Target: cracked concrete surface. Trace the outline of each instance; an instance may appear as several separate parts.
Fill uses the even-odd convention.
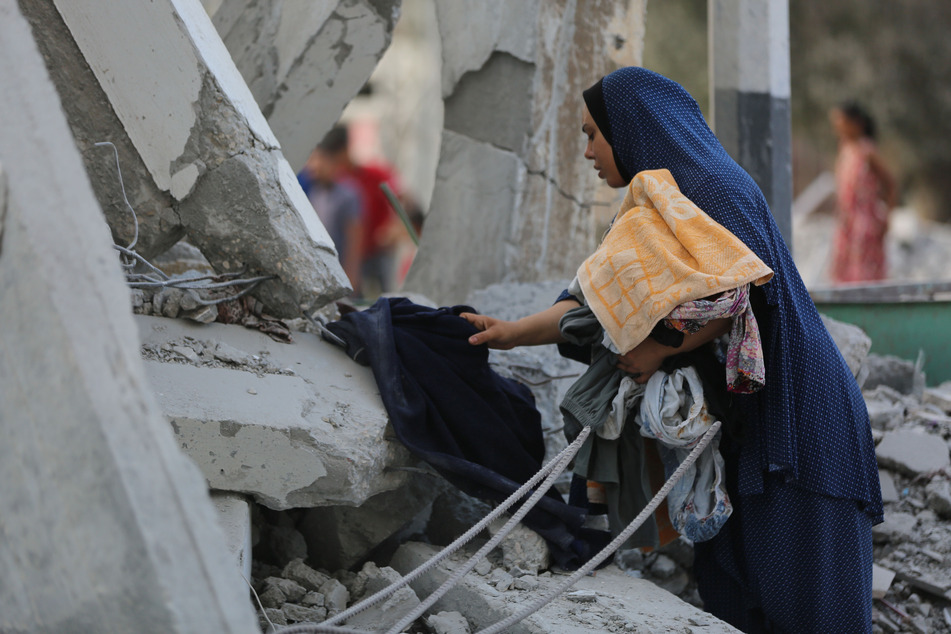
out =
[[[109,202],[120,194],[113,160],[104,149],[91,147],[96,141],[111,140],[117,145],[131,203],[140,217],[139,253],[148,258],[168,248],[186,233],[218,272],[246,271],[247,275],[276,275],[252,292],[278,317],[296,317],[346,294],[350,286],[337,260],[333,244],[302,192],[279,144],[201,5],[176,0],[115,4],[101,1],[23,0],[58,87],[68,104],[67,114],[100,197]],[[108,204],[106,214],[118,242],[126,244],[131,237],[130,215],[124,205]]]
[[[336,121],[347,104],[365,84],[380,58],[388,47],[402,0],[339,0],[319,4],[278,0],[205,0],[205,6],[282,147],[285,155],[295,169],[302,167],[309,153]]]
[[[578,266],[595,246],[597,228],[590,212],[600,198],[598,180],[583,156],[585,137],[579,132],[583,90],[618,66],[639,62],[646,3],[642,0],[582,2],[570,1],[505,3],[500,0],[466,4],[464,9],[449,0],[435,1],[443,49],[443,93],[446,107],[445,126],[433,200],[418,254],[403,288],[424,293],[443,304],[460,303],[470,291],[498,282],[532,282],[573,277]],[[467,235],[464,243],[453,237]]]

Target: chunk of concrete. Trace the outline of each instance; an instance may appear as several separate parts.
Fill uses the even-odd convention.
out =
[[[436,11],[443,48],[442,92],[445,99],[445,128],[432,201],[420,250],[403,288],[423,291],[441,303],[459,303],[471,290],[502,281],[530,282],[571,277],[596,244],[590,214],[599,185],[591,168],[582,159],[585,138],[577,133],[582,110],[582,91],[616,67],[639,63],[646,3],[641,0],[618,1],[595,12],[577,5],[532,0],[515,3],[499,0],[461,5],[451,0],[436,0]],[[575,64],[576,58],[590,61],[584,65]]]
[[[951,414],[951,383],[946,383],[939,386],[925,389],[922,395],[922,402],[926,404],[930,404],[940,408],[943,412]]]
[[[555,632],[562,634],[586,634],[593,631],[670,632],[688,631],[696,623],[705,623],[702,629],[705,634],[737,633],[736,629],[645,580],[628,576],[610,564],[592,576],[583,577],[569,591],[579,590],[593,594],[599,600],[585,604],[583,610],[563,595],[554,599],[533,615],[507,629],[506,633],[521,634]],[[454,611],[463,615],[475,632],[523,610],[526,606],[526,595],[521,592],[500,593],[489,585],[486,578],[475,575],[467,575],[431,608],[433,612]],[[402,574],[406,574],[431,558],[438,551],[437,547],[410,541],[399,548],[391,561],[391,566]],[[443,583],[463,560],[452,555],[410,584],[419,596],[428,595]],[[567,577],[559,575],[538,577],[539,586],[535,593],[540,596],[561,584]]]
[[[887,470],[879,469],[880,486],[883,502],[897,502],[900,498],[892,475]]]
[[[878,599],[884,599],[887,594],[896,575],[895,572],[873,563],[873,571],[872,588],[873,598]]]
[[[400,487],[406,479],[405,472],[389,469],[415,463],[400,442],[386,440],[387,418],[370,370],[353,362],[341,350],[308,333],[295,333],[294,344],[277,343],[258,331],[220,324],[199,325],[186,321],[136,315],[143,346],[156,348],[187,337],[214,351],[216,342],[228,344],[230,357],[267,359],[267,368],[286,368],[294,374],[263,373],[258,363],[242,369],[146,361],[147,372],[162,409],[184,451],[195,460],[212,489],[245,494],[273,510],[330,505],[360,505],[378,493]]]
[[[872,344],[870,337],[858,326],[839,321],[822,314],[820,316],[823,322],[854,376],[857,377],[867,357]]]
[[[246,496],[220,492],[211,492],[211,499],[217,512],[218,521],[225,537],[225,543],[231,555],[237,571],[247,580],[251,580],[252,546],[251,515],[249,503]]]
[[[245,584],[235,573],[200,474],[178,449],[148,389],[129,308],[129,294],[111,247],[111,240],[29,25],[13,0],[0,0],[0,170],[5,176],[5,195],[0,200],[0,319],[4,326],[0,331],[0,515],[3,519],[0,543],[0,631],[39,633],[109,631],[122,632],[258,632]]]
[[[872,528],[873,541],[877,543],[888,542],[894,543],[913,542],[917,539],[915,530],[918,525],[918,520],[913,514],[904,512],[892,512],[884,514],[884,521]]]
[[[940,436],[905,430],[886,432],[883,438],[876,448],[876,454],[879,464],[912,476],[937,470],[951,465],[951,459],[948,446]]]
[[[365,84],[390,43],[393,29],[400,10],[401,0],[340,0],[318,3],[286,2],[282,0],[203,0],[213,22],[292,165],[301,168],[310,152],[337,120],[346,105]]]
[[[409,526],[417,526],[421,529],[429,514],[430,506],[435,498],[445,489],[446,484],[439,476],[414,474],[401,487],[374,495],[359,506],[324,506],[308,510],[299,525],[307,541],[311,561],[328,570],[346,569],[366,559],[374,549]]]
[[[543,538],[533,531],[522,524],[518,524],[502,540],[499,545],[503,554],[503,566],[509,570],[516,568],[535,574],[548,568],[550,557],[549,547]],[[507,520],[506,518],[500,518],[489,524],[489,531],[493,536],[499,532]]]
[[[866,398],[865,402],[869,417],[871,426],[875,429],[886,431],[893,430],[904,422],[905,409],[901,403],[895,403],[887,400],[871,399]]]
[[[463,615],[458,612],[441,612],[429,616],[425,619],[427,624],[434,634],[470,634],[471,630],[468,623]]]
[[[936,478],[929,483],[926,488],[927,503],[933,511],[945,519],[951,519],[951,483],[947,480],[943,478]]]
[[[906,395],[913,394],[918,381],[915,363],[895,356],[870,354],[866,359],[863,365],[863,371],[867,371],[867,376],[863,384],[863,389],[872,389],[878,386],[886,386]]]
[[[267,123],[204,10],[198,3],[163,0],[146,3],[112,3],[99,0],[28,0],[36,10],[37,37],[48,41],[55,37],[72,39],[70,47],[51,42],[45,47],[50,67],[58,66],[65,55],[79,53],[83,62],[79,76],[62,76],[60,85],[80,81],[93,84],[87,99],[84,90],[75,91],[79,104],[69,112],[77,137],[93,142],[116,139],[125,173],[134,183],[148,183],[137,200],[139,209],[172,207],[173,217],[159,215],[141,227],[143,246],[170,246],[184,231],[219,273],[246,270],[249,275],[274,275],[276,279],[258,285],[253,292],[276,316],[298,317],[303,309],[311,311],[347,293],[350,287],[335,255],[333,244],[302,192]],[[95,155],[87,152],[87,162],[102,161],[112,174],[114,160],[98,147]],[[95,126],[85,120],[91,106],[108,105],[109,116],[95,117]],[[48,30],[42,17],[54,17],[61,26]],[[123,208],[124,225],[115,232],[126,236],[129,213]],[[117,191],[113,174],[110,191]]]
[[[384,631],[399,621],[419,605],[420,601],[414,591],[408,586],[403,586],[392,594],[385,600],[360,612],[347,620],[346,625],[356,629],[370,631]],[[369,561],[361,570],[359,574],[363,579],[366,596],[370,596],[400,580],[402,576],[392,568],[386,567],[381,568]]]

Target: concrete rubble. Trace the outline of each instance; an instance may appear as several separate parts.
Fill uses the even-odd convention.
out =
[[[401,0],[338,0],[316,4],[275,0],[202,0],[206,9],[281,146],[285,156],[293,167],[300,169],[313,148],[337,121],[345,106],[363,87],[390,43],[393,29],[400,10]]]
[[[201,4],[168,0],[146,3],[75,2],[62,0],[25,0],[21,4],[30,20],[96,192],[117,242],[124,245],[133,241],[133,222],[123,201],[111,151],[93,144],[106,140],[116,144],[130,202],[139,217],[137,251],[146,258],[158,255],[186,235],[218,272],[276,276],[252,291],[278,317],[299,317],[302,310],[315,310],[350,290],[328,234],[318,221],[274,135]]]
[[[0,481],[4,485],[0,511],[0,631],[42,633],[96,632],[249,633],[257,630],[246,589],[222,544],[225,539],[199,473],[178,449],[147,384],[123,276],[111,248],[112,243],[52,83],[25,18],[13,0],[0,0],[0,161],[0,349]]]

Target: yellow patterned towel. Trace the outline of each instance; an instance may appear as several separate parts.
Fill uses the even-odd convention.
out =
[[[645,339],[655,325],[679,305],[751,283],[762,285],[774,274],[741,240],[715,221],[682,194],[669,170],[640,171],[632,180],[618,216],[599,247],[578,269],[578,279],[586,301],[621,354],[628,352]]]

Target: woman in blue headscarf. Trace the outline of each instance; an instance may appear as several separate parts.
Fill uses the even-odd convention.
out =
[[[750,176],[727,154],[706,123],[694,99],[678,84],[647,69],[633,67],[616,70],[586,91],[583,129],[589,140],[585,155],[611,187],[624,187],[639,171],[668,169],[684,195],[742,241],[775,273],[768,283],[751,289],[751,300],[761,334],[766,367],[765,388],[753,394],[731,394],[732,407],[743,423],[743,435],[725,435],[720,447],[727,464],[728,488],[735,511],[715,538],[695,545],[695,574],[706,610],[746,632],[871,632],[872,525],[882,520],[883,509],[870,425],[862,394],[812,303],[761,192]],[[512,323],[472,314],[466,317],[481,330],[469,342],[498,348],[564,342],[557,323],[562,314],[579,304],[565,294],[552,308]],[[715,320],[698,332],[687,334],[679,348],[665,346],[650,338],[619,359],[618,367],[645,383],[666,357],[692,349],[726,332],[726,320]]]

